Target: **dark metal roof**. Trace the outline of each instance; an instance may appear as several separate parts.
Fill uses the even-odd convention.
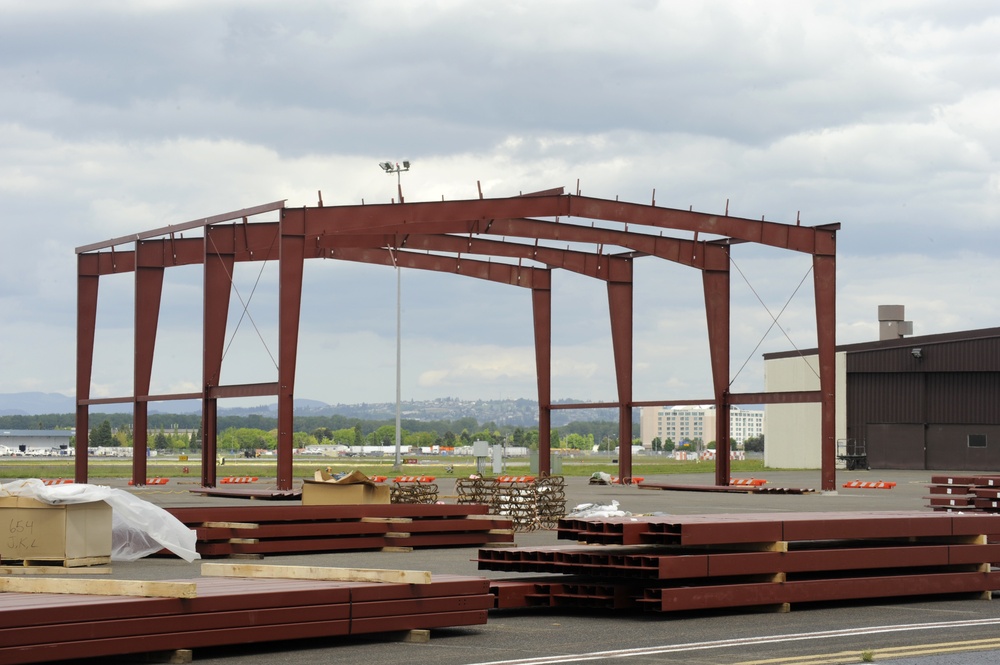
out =
[[[73,436],[73,432],[68,430],[34,430],[12,429],[2,429],[0,432],[0,437],[63,437],[68,438]]]
[[[1000,327],[917,336],[911,336],[895,339],[840,345],[836,346],[836,351],[850,353],[869,351],[877,351],[904,348],[920,347],[935,344],[1000,338]],[[765,360],[814,355],[819,351],[815,348],[795,351],[787,351],[763,354]]]

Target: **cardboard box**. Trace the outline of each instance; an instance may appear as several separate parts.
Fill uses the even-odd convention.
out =
[[[110,557],[112,546],[112,508],[103,501],[74,504],[52,505],[23,497],[2,497],[0,501],[0,560],[66,560],[99,557]]]
[[[371,504],[390,504],[390,487],[386,485],[377,485],[361,473],[356,471],[338,480],[334,480],[325,472],[317,471],[314,479],[307,479],[303,480],[302,499],[302,505],[348,505]]]
[[[370,504],[390,504],[390,488],[386,486],[381,486],[365,484],[338,485],[338,484],[305,480],[303,485],[302,500],[302,505],[347,505]]]

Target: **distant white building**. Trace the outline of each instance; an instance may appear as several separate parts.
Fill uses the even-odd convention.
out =
[[[642,407],[640,417],[640,432],[643,448],[650,449],[654,438],[658,437],[662,441],[671,440],[676,444],[700,438],[706,444],[715,439],[716,415],[715,405],[694,406]],[[747,409],[730,406],[730,435],[738,444],[763,434],[765,418],[763,410]]]

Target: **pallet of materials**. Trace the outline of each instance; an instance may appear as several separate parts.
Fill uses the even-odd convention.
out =
[[[1000,573],[991,572],[991,564],[1000,561],[1000,545],[989,542],[1000,533],[1000,516],[918,512],[871,512],[863,513],[786,513],[567,519],[560,521],[559,538],[576,540],[574,545],[479,551],[478,563],[480,570],[555,575],[551,577],[496,581],[492,588],[499,608],[526,607],[599,607],[609,609],[639,608],[660,612],[772,605],[787,609],[790,604],[949,594],[988,595],[1000,586]]]
[[[172,508],[168,510],[178,519],[197,532],[197,552],[206,558],[236,555],[262,555],[383,549],[387,548],[478,547],[496,543],[512,543],[515,538],[510,518],[489,515],[487,506],[428,504],[371,504],[342,506],[318,505],[314,506],[282,505]]]
[[[550,476],[538,478],[531,476],[500,476],[495,478],[472,477],[456,479],[455,487],[459,503],[465,505],[488,504],[491,513],[510,517],[516,531],[529,531],[554,528],[559,519],[566,515],[565,481],[562,476]]]
[[[51,580],[62,584],[62,591],[50,591],[44,585],[45,580],[29,580],[35,587],[0,593],[0,662],[11,665],[227,645],[479,625],[487,622],[487,611],[494,602],[484,578],[426,574],[426,579],[401,582],[331,580],[313,574],[267,577],[267,571],[253,570],[247,578],[240,572],[199,578],[156,583],[107,580],[80,580],[92,585],[78,593],[66,587],[66,580]],[[162,584],[153,598],[141,585]]]

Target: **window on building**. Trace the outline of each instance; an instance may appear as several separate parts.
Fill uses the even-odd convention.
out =
[[[987,436],[984,434],[968,434],[968,448],[987,448]]]

